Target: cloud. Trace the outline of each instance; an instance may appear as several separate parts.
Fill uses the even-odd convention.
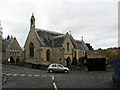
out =
[[[117,46],[118,42],[117,43],[118,37],[118,31],[117,26],[118,28],[117,21],[118,15],[117,11],[118,7],[117,6],[117,2],[78,2],[70,0],[71,1],[66,0],[60,1],[51,0],[53,1],[42,0],[38,1],[28,0],[20,1],[22,0],[13,0],[9,1],[5,0],[1,0],[0,7],[0,11],[2,12],[0,15],[2,22],[4,36],[8,36],[6,35],[11,34],[16,37],[17,37],[20,44],[23,48],[25,40],[28,34],[29,30],[30,19],[31,13],[35,13],[36,23],[36,27],[50,30],[65,33],[71,31],[74,38],[80,40],[82,35],[84,37],[84,41],[90,43],[95,48],[104,48],[113,46]]]

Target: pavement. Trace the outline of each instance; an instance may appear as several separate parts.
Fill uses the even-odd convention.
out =
[[[113,72],[109,71],[110,72],[106,71],[83,71],[69,71],[71,72],[67,74],[61,73],[48,73],[46,70],[32,69],[21,66],[15,66],[7,65],[3,65],[2,73],[6,75],[7,79],[6,83],[4,83],[3,88],[46,88],[51,89],[58,90],[62,88],[104,88],[111,89],[112,87],[112,78]]]

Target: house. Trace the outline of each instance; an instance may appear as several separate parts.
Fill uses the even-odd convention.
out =
[[[12,64],[19,64],[24,62],[23,59],[24,59],[23,54],[23,52],[16,38],[14,37],[15,38],[11,37],[10,37],[6,39],[3,39],[2,42],[2,63],[7,64],[11,63]]]
[[[86,60],[88,71],[101,70],[106,70],[106,56],[105,51],[101,50],[89,50],[86,52],[87,60]]]
[[[88,48],[83,40],[75,40],[72,36],[72,35],[67,32],[66,34],[55,32],[47,30],[41,29],[35,27],[35,19],[34,15],[32,15],[30,21],[30,29],[29,33],[25,42],[24,48],[25,62],[28,64],[37,64],[48,65],[52,63],[59,63],[64,65],[65,66],[70,66],[74,57],[76,57],[77,60],[85,55],[86,50],[88,50]]]

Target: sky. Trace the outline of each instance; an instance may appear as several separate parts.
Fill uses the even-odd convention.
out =
[[[8,34],[14,36],[12,37],[16,37],[21,47],[23,47],[29,31],[30,31],[30,19],[33,12],[36,20],[36,26],[34,27],[38,28],[57,32],[64,33],[64,34],[71,31],[71,35],[75,38],[73,39],[81,40],[82,38],[81,39],[82,35],[85,43],[90,43],[93,48],[96,49],[100,48],[105,49],[111,47],[117,47],[118,45],[118,1],[116,0],[88,0],[83,0],[85,1],[79,0],[0,0],[0,17],[3,35],[4,39]]]

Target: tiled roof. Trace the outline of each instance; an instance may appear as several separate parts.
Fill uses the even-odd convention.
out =
[[[87,58],[106,58],[106,56],[105,51],[99,50],[89,50],[86,52]]]

